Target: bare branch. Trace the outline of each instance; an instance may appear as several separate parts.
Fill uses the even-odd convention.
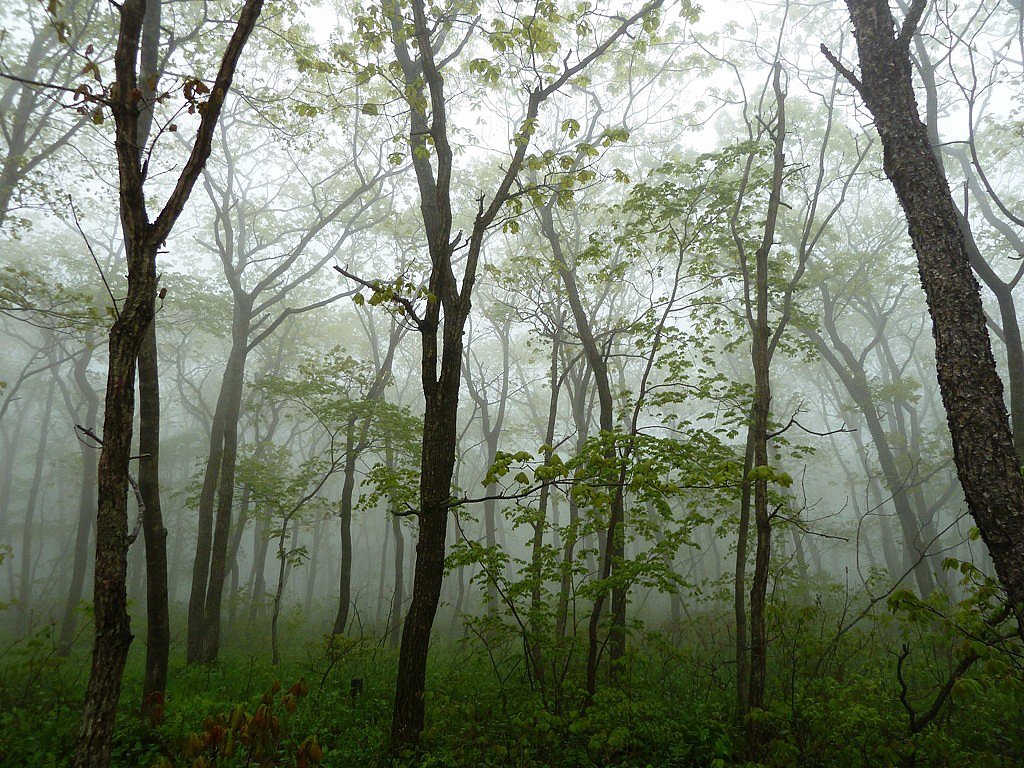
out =
[[[863,85],[853,72],[844,65],[841,62],[823,42],[820,46],[821,52],[837,71],[861,94]]]

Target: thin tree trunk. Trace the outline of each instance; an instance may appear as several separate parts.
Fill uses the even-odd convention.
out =
[[[598,393],[600,430],[610,440],[614,425],[614,406],[606,360],[596,340],[578,289],[574,268],[570,267],[563,252],[560,238],[554,224],[552,209],[554,203],[553,199],[540,209],[542,229],[552,250],[555,266],[561,278],[576,327]],[[622,561],[624,536],[624,490],[619,486],[613,493],[609,508],[600,568],[600,579],[609,580]],[[601,646],[599,630],[605,603],[609,597],[603,589],[596,596],[588,624],[588,647],[586,665],[586,688],[588,697],[592,698],[596,691],[597,671]],[[617,586],[612,591],[612,623],[608,639],[609,653],[613,675],[616,663],[625,653],[624,613],[625,609],[625,588]],[[604,456],[611,468],[618,464],[614,445],[610,441]]]
[[[71,580],[58,643],[58,651],[62,656],[68,653],[75,639],[78,607],[83,598],[85,582],[89,561],[90,536],[95,524],[96,510],[97,448],[80,437],[79,445],[82,467],[82,474],[80,482],[78,512]],[[88,380],[87,370],[92,358],[93,344],[92,333],[86,335],[83,353],[76,359],[73,376],[79,393],[85,401],[86,409],[83,426],[92,431],[97,425],[100,402],[99,397]]]
[[[260,612],[262,601],[266,598],[267,592],[265,572],[270,540],[265,532],[266,523],[258,517],[254,529],[253,587],[252,585],[249,618],[250,625],[254,622]]]
[[[31,625],[32,589],[32,536],[35,512],[39,498],[44,465],[47,454],[47,447],[53,403],[57,386],[55,380],[51,380],[48,390],[40,425],[40,437],[35,459],[32,479],[26,506],[22,534],[20,556],[19,605],[17,634],[21,636],[27,632]]]
[[[159,487],[160,405],[156,326],[155,316],[145,333],[138,359],[140,413],[139,430],[139,487],[144,503],[142,524],[145,544],[147,632],[145,669],[143,687],[142,714],[155,723],[162,715],[163,694],[166,689],[169,659],[170,630],[166,539],[168,534],[163,521]],[[159,9],[160,3],[149,3]],[[150,22],[147,5],[147,27]],[[159,12],[155,20],[159,24]]]
[[[238,560],[241,544],[249,517],[251,489],[244,485],[239,503],[239,514],[231,534],[228,551],[228,571],[230,578],[228,617],[228,629],[229,635],[235,624],[240,600],[239,590],[240,566]]]
[[[736,550],[736,556],[733,580],[734,613],[736,626],[735,646],[736,654],[736,667],[737,703],[739,712],[744,716],[749,710],[750,676],[750,647],[748,643],[748,619],[746,607],[746,573],[748,561],[751,502],[751,478],[754,461],[753,430],[748,428],[744,458]]]
[[[213,534],[208,587],[206,593],[203,625],[202,662],[209,663],[217,659],[220,647],[221,609],[228,564],[228,550],[231,526],[238,444],[238,428],[243,387],[249,330],[248,321],[251,316],[251,307],[247,302],[240,305],[236,300],[236,312],[241,315],[234,323],[232,352],[225,374],[225,384],[228,394],[227,407],[224,420],[223,447],[217,495],[217,510]]]
[[[324,520],[319,520],[314,530],[314,537],[307,569],[306,592],[304,603],[305,612],[307,616],[313,613],[316,579],[319,570],[322,548],[322,542],[324,535]]]
[[[351,604],[352,578],[352,520],[357,452],[355,431],[357,425],[355,416],[349,416],[346,432],[346,448],[343,484],[340,507],[340,520],[341,554],[338,609],[331,634],[342,635],[347,627]]]
[[[754,372],[754,390],[750,429],[753,433],[752,448],[755,477],[753,484],[756,539],[755,562],[750,599],[751,658],[750,663],[750,692],[747,705],[752,709],[762,709],[764,705],[767,671],[767,633],[765,616],[768,585],[772,530],[768,496],[768,433],[771,397],[769,344],[772,335],[768,323],[769,257],[774,243],[777,220],[780,207],[785,166],[784,146],[786,133],[785,93],[781,84],[782,66],[776,62],[772,80],[776,110],[773,140],[773,171],[763,239],[755,255],[755,311],[752,320],[752,361]],[[748,721],[748,745],[759,754],[764,735],[757,719],[751,717]]]
[[[139,143],[139,115],[142,100],[138,98],[138,56],[146,5],[145,0],[126,0],[120,7],[120,29],[114,61],[116,81],[110,106],[115,120],[115,143],[119,175],[119,208],[128,269],[127,291],[109,331],[107,378],[102,443],[98,467],[98,499],[93,611],[95,629],[91,669],[83,703],[74,761],[75,768],[106,768],[110,759],[115,718],[125,662],[132,637],[127,609],[126,576],[128,545],[127,494],[133,425],[137,358],[146,332],[153,319],[157,285],[156,260],[158,248],[167,240],[211,151],[213,132],[240,55],[262,9],[262,0],[247,0],[224,54],[189,157],[168,200],[152,223],[146,208],[145,173]]]
[[[395,541],[394,560],[394,580],[390,624],[388,628],[389,645],[392,649],[398,648],[401,636],[400,627],[403,607],[405,599],[404,588],[405,545],[404,536],[401,526],[401,520],[393,508],[391,516],[391,529]]]

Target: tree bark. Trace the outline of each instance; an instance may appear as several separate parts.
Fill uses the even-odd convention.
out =
[[[1024,637],[1024,484],[1003,398],[1003,387],[995,365],[978,284],[972,271],[956,209],[944,174],[933,153],[926,126],[921,121],[914,92],[909,46],[927,0],[915,0],[897,33],[887,0],[846,0],[855,29],[861,71],[859,79],[829,53],[830,59],[857,89],[872,114],[883,145],[883,167],[892,184],[906,216],[933,324],[938,379],[953,443],[954,458],[969,509],[992,556],[999,579],[1006,590]]]
[[[139,488],[143,502],[142,526],[145,544],[147,633],[145,669],[141,713],[155,723],[162,717],[163,694],[166,688],[169,659],[170,631],[166,542],[167,532],[163,522],[160,495],[159,464],[160,432],[160,394],[156,319],[155,315],[146,329],[138,357],[139,407]],[[146,5],[141,42],[141,90],[147,99],[155,98],[157,81],[160,25],[162,1],[149,0]],[[140,111],[137,143],[141,151],[147,145],[153,118],[152,108]]]
[[[142,709],[143,715],[156,719],[166,687],[169,659],[170,633],[166,540],[168,534],[163,522],[159,488],[160,397],[157,355],[156,326],[154,318],[146,332],[138,358],[140,411],[139,432],[139,487],[144,502],[143,525],[146,565],[146,600],[147,622],[146,654]]]
[[[399,648],[401,635],[402,611],[405,600],[405,541],[404,534],[401,528],[401,519],[393,513],[392,518],[392,533],[395,539],[394,566],[394,578],[391,614],[388,631],[389,635],[389,647],[393,649]]]
[[[137,357],[146,332],[153,319],[157,280],[156,255],[181,213],[211,150],[212,134],[241,53],[262,8],[262,0],[247,0],[223,57],[189,157],[166,203],[156,219],[150,222],[145,199],[145,167],[141,161],[139,138],[138,58],[147,0],[127,0],[120,6],[120,26],[115,58],[116,87],[111,96],[119,177],[119,207],[128,271],[127,292],[109,332],[107,378],[102,443],[98,468],[98,502],[94,589],[94,641],[91,668],[84,701],[74,760],[75,768],[104,768],[109,764],[115,717],[125,662],[132,637],[127,609],[126,574],[129,539],[127,513],[128,476],[133,427]]]
[[[933,575],[925,557],[927,549],[921,535],[922,523],[918,518],[908,496],[906,476],[902,473],[873,399],[863,363],[840,338],[833,313],[833,299],[825,286],[820,287],[825,308],[823,324],[839,356],[813,331],[807,332],[816,342],[820,353],[836,373],[863,417],[877,454],[885,486],[890,495],[902,533],[905,568],[912,570],[922,596],[929,596],[936,589]]]
[[[773,168],[763,238],[755,254],[754,295],[754,311],[751,317],[749,294],[747,299],[748,315],[752,333],[752,363],[754,374],[754,388],[750,424],[753,468],[756,474],[753,482],[755,531],[756,535],[755,561],[750,598],[750,670],[748,706],[752,709],[763,709],[766,686],[767,666],[767,636],[765,615],[769,574],[772,529],[768,495],[768,433],[771,397],[770,368],[772,355],[768,348],[773,336],[768,324],[769,258],[774,241],[781,200],[785,166],[784,148],[786,133],[785,93],[781,84],[782,66],[776,61],[772,78],[772,86],[775,97],[776,117],[772,131],[773,147]],[[759,753],[764,735],[759,719],[750,718],[747,724],[748,747]],[[748,480],[743,486],[749,490],[750,484]]]
[[[552,215],[555,197],[540,209],[542,230],[551,248],[555,266],[562,281],[580,341],[594,380],[599,402],[599,429],[608,437],[614,430],[614,405],[605,355],[594,335],[591,321],[583,304],[577,284],[575,270],[566,259]],[[600,578],[606,581],[616,572],[623,558],[624,526],[624,494],[620,485],[612,492],[602,550]],[[596,691],[597,671],[601,647],[599,629],[607,594],[604,590],[596,596],[588,624],[588,648],[586,666],[586,688],[588,696],[592,698]],[[611,600],[612,623],[608,641],[610,658],[613,666],[625,653],[625,588],[616,586],[612,591]],[[615,447],[610,441],[603,455],[609,466],[616,466],[617,460]]]
[[[453,206],[451,196],[453,154],[450,141],[444,78],[435,56],[431,19],[424,0],[412,0],[412,29],[395,8],[390,16],[395,54],[403,74],[410,111],[409,138],[422,218],[431,262],[426,306],[422,317],[413,317],[421,338],[421,381],[425,402],[420,481],[419,534],[412,600],[403,631],[391,735],[392,748],[416,744],[424,727],[425,677],[430,635],[438,604],[443,576],[448,512],[452,506],[451,485],[454,469],[464,330],[470,311],[484,238],[508,200],[522,168],[542,103],[590,65],[662,1],[654,0],[620,24],[612,34],[548,82],[536,85],[529,91],[523,123],[503,173],[489,202],[481,198],[468,239],[452,238]],[[461,284],[452,269],[457,248],[463,261]],[[409,37],[415,40],[415,60]]]
[[[216,514],[210,560],[209,580],[205,597],[202,631],[202,663],[216,661],[220,646],[221,614],[224,586],[228,568],[228,550],[230,538],[238,444],[238,429],[244,383],[251,303],[236,301],[236,318],[233,324],[233,347],[225,373],[226,409],[223,423],[221,464],[218,475]]]

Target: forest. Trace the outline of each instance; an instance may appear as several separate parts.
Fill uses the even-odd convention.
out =
[[[0,12],[0,765],[169,768],[295,767],[1014,768],[1024,764],[1024,344],[1016,302],[1024,273],[1024,2],[1012,0],[457,0],[3,0]]]

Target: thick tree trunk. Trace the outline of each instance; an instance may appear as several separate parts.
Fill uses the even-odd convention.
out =
[[[933,153],[925,125],[920,120],[913,85],[909,43],[927,2],[915,0],[898,34],[887,0],[846,0],[854,26],[861,67],[860,79],[847,70],[843,73],[854,83],[872,114],[883,145],[884,168],[905,213],[933,323],[938,379],[952,438],[955,462],[969,509],[989,549],[1024,636],[1024,485],[1003,398],[1003,387],[996,368],[977,282],[971,268],[955,206],[945,176]]]
[[[412,599],[402,632],[392,729],[392,741],[395,745],[416,742],[424,726],[424,698],[426,667],[431,629],[437,609],[443,579],[447,525],[451,496],[451,484],[454,471],[459,379],[461,359],[461,330],[454,338],[446,334],[442,375],[434,387],[425,384],[426,406],[423,429],[420,487],[419,538],[417,543]],[[425,361],[424,368],[433,362]],[[424,357],[430,355],[426,347]]]
[[[970,263],[976,273],[991,291],[997,302],[1006,356],[1011,428],[1015,447],[1019,460],[1024,464],[1024,346],[1013,294],[1016,281],[1006,282],[998,275],[985,258],[974,236],[967,214],[967,199],[965,190],[964,210],[957,210],[959,224]],[[936,66],[922,37],[914,35],[918,69],[924,87],[926,126],[933,153],[944,173],[942,150],[943,145],[938,128],[940,109],[936,76]],[[962,152],[959,158],[965,178],[979,201],[983,216],[992,222],[991,209],[986,200],[986,192],[978,188],[979,184],[967,152]],[[1020,246],[1019,238],[1013,237],[1010,244]]]

